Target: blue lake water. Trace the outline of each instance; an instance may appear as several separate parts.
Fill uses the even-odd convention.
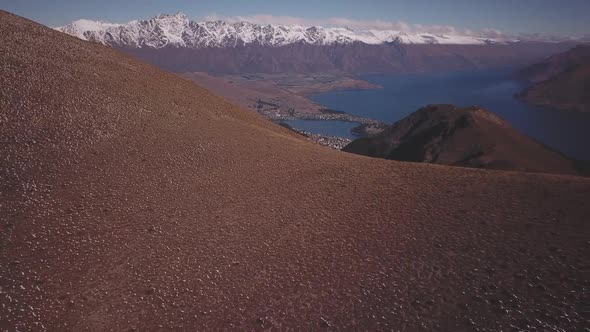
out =
[[[371,75],[360,77],[370,82],[381,85],[384,89],[370,90],[355,90],[331,92],[314,95],[311,99],[329,108],[364,117],[371,118],[387,123],[392,123],[403,118],[426,104],[444,103],[465,106],[475,105],[488,109],[506,120],[519,131],[564,154],[577,159],[590,160],[590,114],[558,111],[532,106],[518,100],[514,95],[526,88],[523,84],[510,78],[514,70],[503,70],[425,74]],[[299,120],[288,122],[295,128],[326,135],[354,137],[349,130],[356,125],[339,122]]]
[[[360,124],[346,121],[340,121],[336,120],[332,121],[303,120],[287,120],[282,122],[284,122],[295,128],[307,131],[313,133],[319,133],[323,135],[344,137],[351,138],[355,138],[358,137],[354,135],[349,131]]]

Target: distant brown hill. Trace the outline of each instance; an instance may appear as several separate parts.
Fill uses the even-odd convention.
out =
[[[396,123],[378,135],[372,137],[357,139],[344,148],[343,151],[374,157],[403,161],[422,162],[456,166],[493,169],[576,174],[574,163],[562,155],[519,133],[505,121],[492,113],[478,107],[458,108],[451,105],[431,105],[417,111]]]
[[[99,331],[322,330],[422,330],[445,331],[530,329],[577,331],[588,326],[584,315],[588,297],[587,272],[590,180],[573,176],[503,172],[378,160],[324,148],[227,101],[185,79],[159,69],[113,49],[68,36],[0,10],[0,318],[0,331]]]
[[[550,107],[556,109],[572,111],[590,112],[590,45],[581,45],[565,53],[556,55],[540,63],[523,70],[519,75],[534,83],[519,96],[524,100],[533,104]]]
[[[540,62],[522,69],[518,74],[519,77],[533,83],[537,83],[545,81],[574,67],[586,64],[590,61],[590,45],[579,45],[569,50],[555,54]]]

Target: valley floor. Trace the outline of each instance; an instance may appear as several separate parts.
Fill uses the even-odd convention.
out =
[[[282,121],[294,120],[343,121],[357,123],[363,128],[382,128],[384,124],[375,120],[356,116],[340,111],[328,109],[307,98],[313,94],[339,90],[360,89],[380,89],[380,86],[339,73],[311,75],[297,74],[256,74],[215,76],[205,73],[187,73],[180,75],[243,107],[258,113],[267,119],[280,124],[306,137],[316,143],[333,149],[340,150],[353,140],[348,138],[308,132],[291,127]]]
[[[340,111],[328,109],[309,99],[310,95],[337,90],[364,89],[380,89],[380,86],[339,73],[319,74],[315,75],[293,74],[254,74],[215,76],[204,73],[186,73],[181,75],[189,79],[215,93],[243,107],[257,112],[266,118],[278,122],[288,120],[332,120],[353,122],[365,125],[380,125],[381,123],[372,119],[356,116]]]

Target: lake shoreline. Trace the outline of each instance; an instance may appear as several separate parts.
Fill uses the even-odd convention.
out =
[[[312,75],[294,74],[259,74],[227,75],[217,76],[194,72],[180,75],[239,105],[254,111],[272,121],[295,121],[299,120],[312,121],[341,121],[353,123],[357,125],[378,126],[383,124],[371,118],[359,116],[326,107],[313,101],[310,97],[322,93],[341,91],[361,91],[382,89],[383,87],[344,73],[320,73]]]

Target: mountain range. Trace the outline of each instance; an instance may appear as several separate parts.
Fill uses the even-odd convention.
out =
[[[217,47],[234,47],[248,45],[273,46],[282,46],[299,43],[311,45],[343,45],[355,43],[376,44],[475,44],[504,43],[517,41],[509,37],[489,38],[475,35],[418,33],[408,33],[403,31],[370,29],[366,30],[353,30],[349,28],[327,28],[319,26],[306,27],[299,25],[262,25],[245,22],[230,23],[222,20],[203,22],[191,21],[183,12],[172,15],[159,15],[147,20],[137,20],[122,24],[115,24],[101,21],[79,20],[55,29],[86,40],[99,42],[107,45],[130,48],[145,47],[151,48],[176,47],[198,48]]]
[[[147,20],[137,20],[124,24],[116,24],[98,21],[80,20],[56,29],[84,40],[93,41],[114,47],[166,70],[177,72],[204,72],[226,74],[257,73],[286,73],[344,72],[352,74],[468,70],[527,65],[541,60],[554,53],[565,51],[574,45],[568,38],[548,42],[546,38],[538,37],[517,38],[497,35],[493,38],[471,34],[459,34],[451,35],[385,30],[354,30],[347,28],[306,27],[297,25],[261,25],[245,22],[231,22],[221,21],[201,22],[191,21],[185,14],[179,13],[175,15],[159,15]]]

